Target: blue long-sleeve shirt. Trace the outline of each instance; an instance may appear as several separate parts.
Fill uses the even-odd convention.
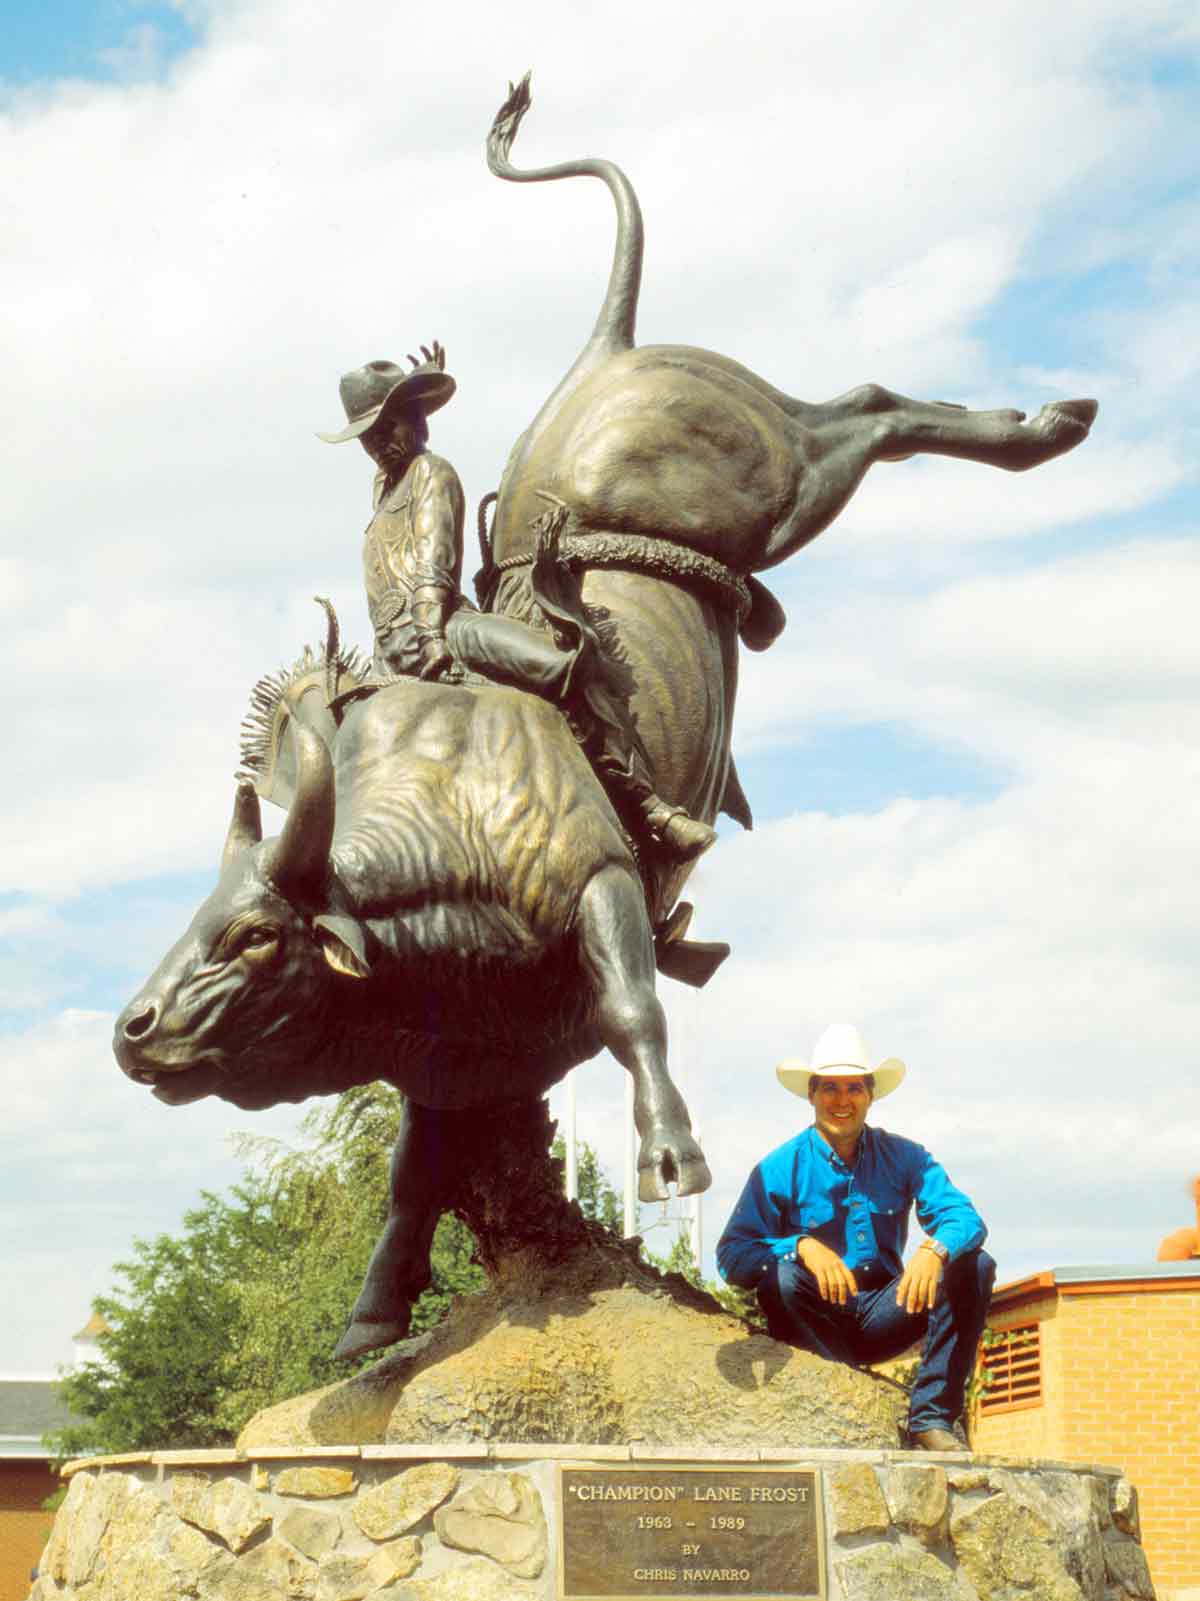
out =
[[[944,1169],[920,1144],[877,1128],[863,1127],[853,1168],[846,1165],[813,1125],[769,1154],[753,1170],[717,1246],[717,1266],[725,1281],[753,1290],[772,1261],[794,1255],[798,1239],[810,1234],[832,1249],[852,1269],[894,1277],[903,1271],[902,1257],[907,1238],[909,1210],[915,1204],[919,1225],[949,1251],[951,1260],[980,1246],[987,1229],[967,1196],[953,1185]]]

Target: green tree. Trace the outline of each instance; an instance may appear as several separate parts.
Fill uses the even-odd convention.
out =
[[[199,1447],[227,1444],[230,1431],[217,1420],[214,1399],[220,1392],[238,1312],[238,1279],[247,1258],[261,1252],[286,1254],[298,1242],[280,1222],[262,1185],[251,1176],[225,1198],[205,1192],[200,1206],[185,1214],[182,1234],[134,1241],[132,1258],[116,1265],[117,1287],[93,1303],[110,1327],[101,1340],[102,1361],[87,1364],[60,1381],[60,1396],[82,1423],[51,1437],[51,1447],[66,1457],[93,1451],[122,1452],[162,1446]]]
[[[231,1342],[215,1412],[223,1426],[235,1433],[253,1413],[281,1399],[343,1378],[357,1369],[334,1360],[331,1354],[359,1291],[368,1260],[386,1220],[388,1205],[388,1167],[402,1106],[398,1090],[383,1084],[370,1084],[312,1108],[301,1125],[309,1143],[297,1151],[261,1139],[244,1142],[243,1152],[254,1164],[275,1208],[293,1229],[298,1241],[288,1254],[256,1249],[248,1258],[235,1290],[237,1338]],[[439,1221],[431,1253],[432,1283],[414,1306],[411,1329],[416,1334],[440,1322],[454,1296],[482,1288],[485,1278],[473,1259],[474,1239],[464,1225],[448,1213]],[[359,1368],[377,1359],[373,1354],[360,1361]]]
[[[766,1320],[754,1293],[718,1280],[704,1280],[700,1266],[695,1259],[688,1230],[681,1224],[674,1241],[665,1256],[660,1256],[643,1247],[643,1253],[650,1262],[661,1271],[679,1273],[696,1288],[704,1290],[718,1302],[724,1310],[757,1328],[765,1330]]]
[[[245,1178],[225,1196],[204,1193],[200,1206],[185,1214],[180,1233],[136,1240],[129,1260],[117,1265],[115,1288],[94,1303],[110,1327],[100,1342],[102,1359],[62,1378],[59,1392],[81,1423],[48,1439],[60,1455],[228,1445],[251,1415],[266,1406],[348,1375],[355,1367],[333,1361],[331,1351],[355,1301],[371,1251],[385,1223],[388,1204],[388,1167],[402,1104],[397,1090],[374,1083],[314,1105],[301,1124],[305,1143],[295,1150],[271,1139],[245,1137],[240,1146]],[[432,1283],[413,1308],[412,1333],[428,1330],[445,1316],[453,1299],[485,1287],[471,1232],[449,1212],[439,1220],[431,1251]],[[592,1148],[584,1143],[579,1150],[579,1200],[586,1215],[619,1232],[622,1207]]]
[[[225,1197],[205,1193],[201,1206],[185,1214],[180,1234],[135,1241],[131,1259],[116,1266],[117,1286],[94,1302],[111,1329],[100,1341],[102,1359],[62,1378],[59,1393],[82,1423],[49,1437],[49,1446],[61,1455],[228,1444],[255,1410],[356,1371],[330,1355],[355,1301],[368,1259],[388,1213],[388,1164],[401,1108],[399,1093],[376,1083],[314,1106],[301,1125],[307,1143],[297,1150],[268,1139],[246,1138],[241,1145],[246,1177]],[[433,1282],[414,1307],[413,1333],[431,1327],[444,1315],[453,1297],[484,1286],[470,1231],[449,1213],[438,1224],[431,1254]]]
[[[623,1202],[608,1180],[595,1150],[586,1142],[577,1142],[577,1177],[578,1201],[584,1216],[602,1224],[620,1236],[623,1225]],[[551,1148],[551,1155],[565,1164],[566,1148],[562,1135],[556,1135]]]
[[[681,1224],[673,1242],[665,1255],[661,1256],[643,1246],[643,1254],[649,1262],[663,1272],[679,1274],[697,1289],[706,1288],[692,1249],[688,1229]]]

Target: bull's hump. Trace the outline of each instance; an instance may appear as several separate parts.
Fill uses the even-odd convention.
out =
[[[784,521],[796,499],[800,471],[791,420],[771,396],[775,393],[735,363],[703,351],[677,347],[648,347],[618,356],[583,386],[533,453],[527,467],[530,483],[549,486],[570,505],[584,526],[673,539],[715,553],[734,531],[747,538],[760,537]]]
[[[540,937],[560,935],[571,923],[578,895],[592,874],[611,862],[632,865],[616,816],[561,715],[540,698],[503,687],[460,687],[403,682],[388,686],[347,719],[339,749],[338,821],[334,852],[353,899],[364,905],[423,906],[431,916],[438,905],[482,901],[502,906],[518,926]]]

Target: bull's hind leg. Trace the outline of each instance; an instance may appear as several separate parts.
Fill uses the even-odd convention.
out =
[[[1028,470],[1069,451],[1086,438],[1098,408],[1094,400],[1051,401],[1028,422],[1023,412],[1010,409],[973,411],[957,405],[916,401],[874,385],[865,385],[823,408],[830,418],[829,427],[835,438],[846,432],[869,435],[870,460],[892,460],[923,452],[948,455],[1014,471]]]
[[[668,1183],[675,1181],[680,1195],[702,1192],[711,1184],[711,1174],[692,1132],[687,1108],[668,1072],[666,1019],[656,994],[654,949],[641,887],[629,872],[614,865],[605,868],[590,881],[581,898],[577,923],[582,962],[596,993],[598,1029],[604,1044],[633,1077],[635,1122],[641,1139],[638,1161],[640,1198],[649,1201],[668,1198]]]
[[[1050,402],[1030,421],[1018,410],[973,411],[957,405],[916,401],[869,383],[820,406],[794,401],[788,408],[798,427],[797,453],[802,465],[794,513],[779,525],[755,568],[772,566],[808,543],[842,512],[872,465],[920,454],[948,455],[1014,471],[1026,471],[1070,450],[1086,438],[1098,409],[1095,401],[1087,399]]]
[[[455,1128],[462,1114],[435,1112],[405,1100],[391,1162],[388,1219],[371,1257],[361,1291],[347,1327],[334,1351],[335,1358],[350,1360],[397,1342],[407,1336],[412,1304],[431,1281],[430,1256],[431,1241],[450,1186],[454,1165]]]

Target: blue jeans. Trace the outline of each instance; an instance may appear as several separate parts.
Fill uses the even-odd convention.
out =
[[[855,1274],[862,1288],[843,1305],[822,1300],[815,1277],[795,1259],[782,1259],[770,1266],[757,1292],[772,1336],[826,1359],[858,1366],[885,1361],[903,1353],[924,1334],[925,1342],[910,1402],[909,1428],[914,1433],[934,1428],[951,1429],[962,1413],[966,1384],[974,1366],[997,1267],[986,1251],[976,1249],[947,1264],[933,1312],[911,1314],[895,1303],[896,1277],[880,1284],[867,1275]]]

